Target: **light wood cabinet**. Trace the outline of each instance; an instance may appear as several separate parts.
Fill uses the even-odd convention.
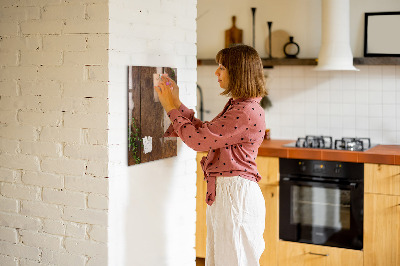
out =
[[[197,187],[196,200],[196,257],[201,258],[205,258],[206,254],[206,237],[207,233],[206,224],[206,207],[207,205],[205,201],[205,196],[207,189],[206,183],[204,180],[204,175],[200,163],[202,157],[208,154],[204,152],[198,152],[196,157],[197,165],[197,179],[196,183]]]
[[[373,193],[389,195],[400,195],[400,165],[394,165],[372,164],[365,164],[364,167],[365,180],[364,181],[364,191],[367,193]]]
[[[264,196],[266,207],[266,215],[264,236],[265,244],[265,249],[260,259],[260,266],[276,266],[277,264],[278,245],[279,235],[279,222],[278,215],[279,193],[279,186],[260,185],[261,190]]]
[[[363,265],[363,253],[362,251],[339,248],[308,244],[283,241],[279,241],[278,265],[281,266],[348,266],[359,266]]]
[[[400,265],[400,196],[373,194],[365,194],[364,229],[364,252],[365,266],[395,266]]]
[[[364,207],[364,266],[395,266],[400,265],[400,166],[392,165],[370,164],[365,164],[365,186]]]
[[[259,185],[264,197],[266,209],[265,226],[264,236],[265,244],[265,249],[260,258],[260,265],[263,266],[277,265],[277,259],[279,232],[279,219],[278,215],[279,211],[279,158],[275,157],[271,157],[257,156],[256,161],[257,167],[262,178],[259,182]]]
[[[279,158],[275,157],[270,157],[258,156],[256,159],[257,168],[262,178],[259,182],[260,185],[273,185],[278,186],[279,184]]]

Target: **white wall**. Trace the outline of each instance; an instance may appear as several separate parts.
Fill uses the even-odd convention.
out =
[[[358,66],[360,72],[333,71],[327,72],[314,72],[311,66],[276,66],[272,69],[264,69],[273,107],[266,112],[266,122],[271,131],[272,139],[293,139],[309,134],[320,134],[331,135],[336,138],[347,137],[370,137],[372,142],[383,144],[400,144],[400,84],[400,66]],[[248,23],[242,26],[250,35],[244,38],[251,45],[251,14],[250,7],[255,6],[260,9],[260,14],[265,10],[265,20],[273,20],[274,24],[283,25],[283,29],[292,31],[302,50],[300,57],[317,57],[320,45],[320,1],[268,1],[227,3],[219,2],[214,5],[209,1],[199,2],[198,36],[198,58],[214,58],[217,51],[223,47],[223,30],[230,27],[230,18],[234,13],[238,18],[238,24],[241,17],[247,18]],[[387,11],[400,10],[400,1],[387,0],[378,2],[370,1],[351,0],[351,29],[350,33],[353,55],[361,57],[363,53],[364,12]],[[199,66],[198,71],[198,83],[204,91],[204,109],[212,112],[205,114],[205,120],[210,120],[221,110],[227,99],[219,95],[220,89],[214,74],[216,66]],[[256,42],[256,48],[262,56],[266,56],[263,46],[263,37]],[[209,21],[215,21],[212,29]],[[276,15],[275,19],[268,18]],[[228,9],[220,8],[224,6]]]
[[[0,265],[106,265],[107,255],[108,188],[107,169],[108,160],[107,139],[107,114],[108,110],[107,89],[108,65],[108,6],[100,1],[93,2],[77,1],[68,4],[63,1],[7,1],[0,2],[0,175]]]
[[[110,179],[109,252],[109,265],[195,265],[195,224],[196,164],[194,152],[178,141],[178,156],[171,158],[128,167],[127,158],[127,87],[127,69],[128,65],[145,66],[176,67],[182,102],[192,109],[196,104],[196,0],[127,1],[121,0],[110,0],[109,99],[110,103],[109,116],[109,145],[110,149],[109,172]]]
[[[262,57],[267,57],[266,48],[268,44],[268,30],[267,21],[273,21],[272,31],[282,30],[294,37],[294,41],[298,43],[300,47],[299,58],[315,58],[318,56],[321,40],[321,0],[304,0],[300,1],[284,0],[251,0],[247,1],[233,0],[222,0],[218,1],[210,0],[204,0],[199,2],[198,9],[198,58],[214,58],[217,51],[223,48],[225,43],[224,38],[224,31],[230,28],[232,24],[231,17],[236,14],[237,19],[236,26],[243,30],[243,42],[248,45],[252,45],[252,16],[251,7],[257,7],[255,16],[256,20],[255,24],[256,28],[256,45],[255,47]],[[397,0],[384,0],[380,1],[370,0],[350,0],[350,38],[352,51],[355,57],[363,57],[364,25],[364,12],[400,11],[400,2]]]

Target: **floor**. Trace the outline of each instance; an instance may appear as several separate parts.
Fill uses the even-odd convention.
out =
[[[203,258],[196,258],[196,266],[205,266],[205,259]]]

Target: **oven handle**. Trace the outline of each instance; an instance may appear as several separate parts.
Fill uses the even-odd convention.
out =
[[[357,187],[357,183],[355,182],[337,181],[329,181],[311,180],[313,179],[307,180],[295,178],[285,177],[281,179],[281,181],[294,183],[295,184],[303,185],[322,184],[327,184],[338,185],[348,187],[355,188]]]

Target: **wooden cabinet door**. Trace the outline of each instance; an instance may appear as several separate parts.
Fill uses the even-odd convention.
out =
[[[264,235],[265,245],[265,249],[260,259],[260,266],[276,266],[277,264],[278,238],[279,240],[279,225],[278,214],[279,186],[269,186],[259,184],[261,189],[265,200],[266,208],[265,228]]]
[[[275,157],[270,157],[258,156],[256,159],[257,168],[262,178],[259,182],[260,185],[279,185],[279,158]]]
[[[278,265],[281,266],[358,266],[363,265],[363,253],[362,251],[339,248],[315,245],[283,241],[279,241],[279,258]]]
[[[364,192],[392,195],[400,195],[400,165],[394,165],[372,164],[364,164],[364,173],[365,177],[364,184]]]
[[[365,194],[364,205],[364,256],[365,266],[395,266],[400,265],[400,196],[383,195],[373,194]]]
[[[204,180],[204,175],[201,167],[200,162],[203,156],[207,156],[207,152],[198,152],[196,157],[197,165],[197,179],[196,186],[197,184],[196,205],[196,257],[205,258],[206,254],[206,238],[207,234],[206,221],[206,209],[207,205],[205,201],[205,196],[207,189],[206,183]]]

